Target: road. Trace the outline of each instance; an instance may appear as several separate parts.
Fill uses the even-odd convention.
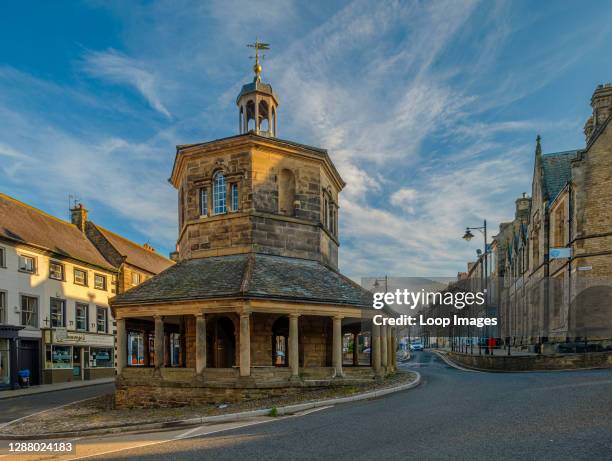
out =
[[[449,366],[431,352],[421,352],[401,367],[420,371],[424,382],[416,388],[377,399],[336,406],[298,417],[266,418],[250,422],[250,426],[231,429],[231,425],[199,428],[146,435],[121,435],[95,440],[80,439],[76,444],[87,444],[76,456],[106,453],[89,459],[122,460],[281,460],[370,460],[374,459],[407,460],[515,459],[576,460],[610,459],[612,446],[612,370],[528,373],[484,373],[458,370]]]
[[[0,400],[0,426],[10,421],[59,406],[96,396],[114,392],[114,383],[107,383],[98,385],[63,390],[37,394],[28,395]]]

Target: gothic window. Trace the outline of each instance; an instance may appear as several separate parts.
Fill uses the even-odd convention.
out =
[[[200,216],[207,216],[208,214],[208,192],[207,188],[201,188],[200,191]]]
[[[227,208],[226,195],[227,195],[226,188],[225,177],[221,172],[217,172],[213,178],[213,208],[214,214],[221,214],[227,212]]]
[[[239,207],[239,194],[238,183],[232,183],[230,187],[231,199],[231,207],[232,211],[238,211]]]
[[[280,174],[279,185],[279,213],[284,215],[291,216],[293,215],[295,196],[295,176],[289,169],[283,169]]]
[[[179,198],[179,205],[178,203],[179,211],[179,218],[180,226],[181,228],[184,222],[184,205],[185,207],[184,198],[184,189],[182,188],[180,189]]]
[[[323,223],[324,227],[328,228],[328,210],[329,206],[328,199],[326,194],[324,194],[323,203]]]

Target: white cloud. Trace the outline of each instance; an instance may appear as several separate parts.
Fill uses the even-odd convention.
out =
[[[143,63],[122,54],[111,49],[106,51],[91,51],[86,53],[84,57],[84,69],[92,76],[104,79],[116,84],[125,84],[131,86],[141,93],[142,95],[154,109],[171,119],[171,114],[164,105],[161,100],[160,94],[162,85],[158,78],[154,73],[147,69]]]
[[[401,208],[405,211],[409,213],[413,213],[415,208],[415,202],[417,198],[418,194],[418,190],[411,188],[402,188],[391,194],[390,203],[395,206]]]

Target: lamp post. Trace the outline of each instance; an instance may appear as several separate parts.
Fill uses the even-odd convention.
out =
[[[471,231],[476,230],[480,231],[483,235],[484,239],[483,254],[484,281],[485,301],[485,314],[487,314],[488,308],[488,259],[487,236],[487,223],[485,218],[482,226],[476,227],[466,227],[466,231],[462,238],[468,242],[475,236]],[[473,354],[473,344],[471,344],[471,351]],[[480,346],[480,337],[479,340],[479,353],[480,351]]]

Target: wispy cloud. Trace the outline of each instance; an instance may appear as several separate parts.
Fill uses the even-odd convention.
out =
[[[162,84],[157,76],[151,71],[147,69],[145,64],[129,57],[115,50],[110,49],[106,51],[91,51],[86,53],[84,57],[84,69],[92,76],[104,79],[112,83],[129,85],[138,91],[148,102],[152,108],[171,119],[171,114],[164,105],[161,100],[160,92]]]

